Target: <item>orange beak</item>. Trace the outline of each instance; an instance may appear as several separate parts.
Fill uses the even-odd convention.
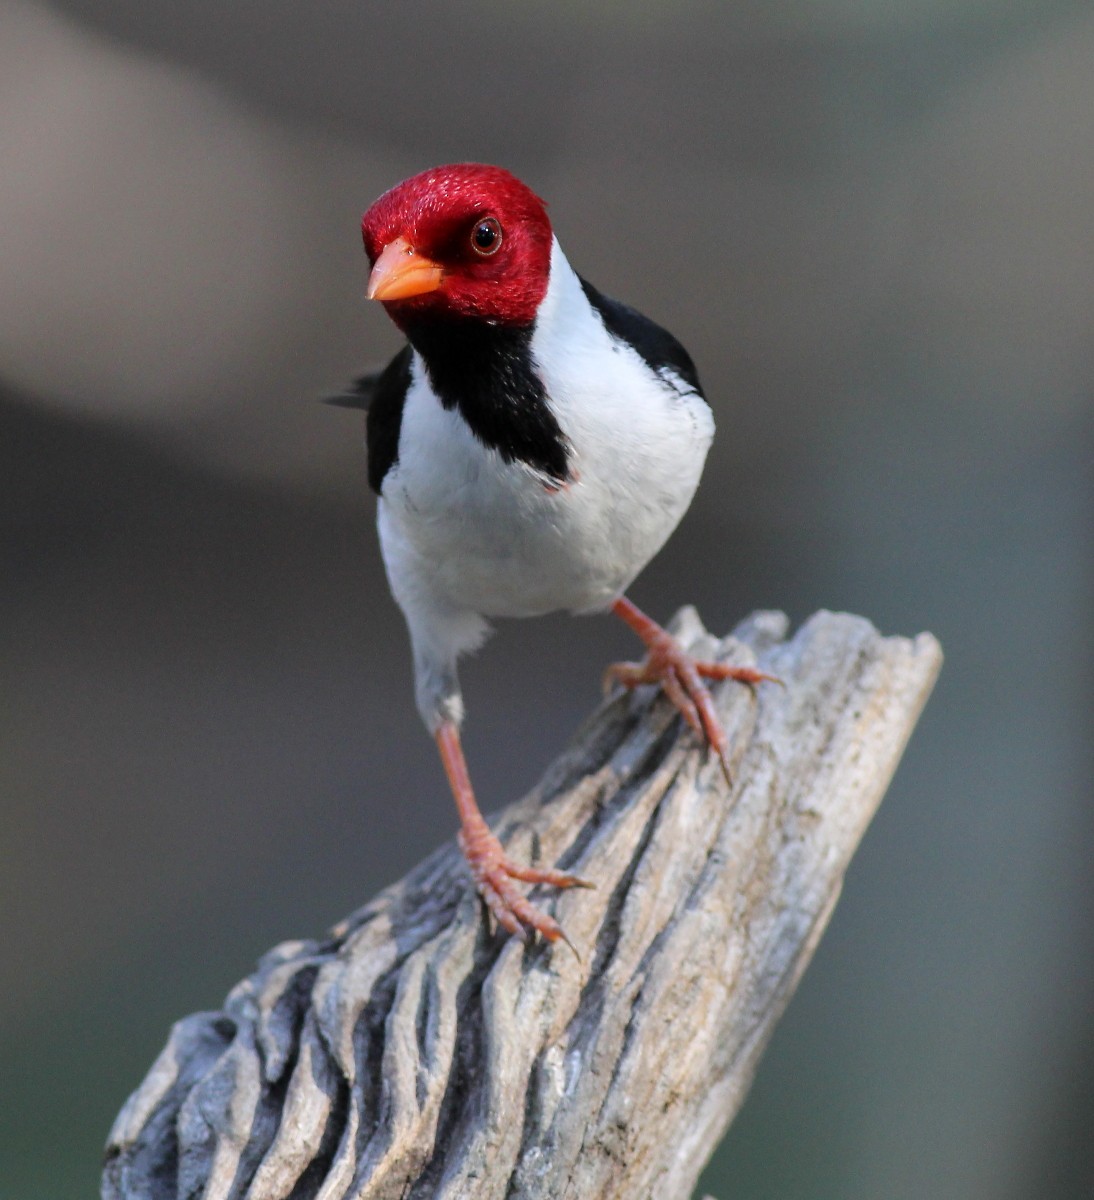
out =
[[[383,301],[403,299],[433,291],[440,287],[444,276],[443,269],[434,261],[417,253],[407,239],[399,237],[385,246],[373,265],[368,282],[366,295],[368,299]]]

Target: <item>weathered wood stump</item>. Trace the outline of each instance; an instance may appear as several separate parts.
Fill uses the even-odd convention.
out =
[[[674,626],[685,642],[780,676],[786,687],[717,685],[717,704],[731,738],[734,784],[654,689],[612,698],[596,712],[530,795],[495,818],[503,842],[518,858],[556,863],[597,883],[596,891],[538,892],[580,951],[521,942],[490,930],[454,844],[447,845],[320,940],[280,944],[228,996],[223,1010],[180,1020],[150,1073],[122,1110],[109,1137],[102,1193],[107,1200],[491,1198],[673,1200],[686,1197],[744,1097],[758,1059],[832,912],[849,859],[882,797],[942,661],[934,638],[883,638],[862,618],[819,612],[788,642],[781,614],[757,613],[718,647],[687,609]]]

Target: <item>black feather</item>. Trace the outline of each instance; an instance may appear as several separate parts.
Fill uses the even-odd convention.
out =
[[[587,299],[600,316],[608,332],[618,339],[631,345],[651,369],[664,379],[669,371],[684,382],[689,390],[704,398],[694,363],[680,342],[669,332],[639,312],[620,302],[607,297],[586,280],[580,279],[581,284]]]
[[[496,451],[504,462],[522,462],[560,485],[570,480],[570,447],[548,403],[546,392],[530,352],[533,326],[517,327],[494,325],[479,320],[418,322],[407,332],[424,363],[434,390],[445,409],[457,409],[481,444]]]
[[[367,411],[375,396],[376,390],[384,372],[375,370],[356,379],[341,392],[321,397],[319,402],[333,406]]]
[[[366,400],[366,431],[369,486],[379,495],[386,474],[398,460],[398,449],[404,405],[411,380],[412,349],[408,344],[398,353],[381,373],[359,380],[357,386],[366,380],[371,383],[370,394]]]

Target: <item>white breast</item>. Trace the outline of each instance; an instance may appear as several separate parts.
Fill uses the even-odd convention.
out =
[[[608,607],[661,547],[690,505],[714,431],[708,405],[684,387],[672,388],[650,370],[637,353],[609,336],[555,241],[549,288],[539,314],[531,348],[553,410],[572,447],[573,483],[554,491],[526,465],[505,462],[475,439],[457,411],[446,411],[431,390],[422,363],[416,360],[403,414],[397,462],[384,481],[380,518],[382,543],[392,587],[403,606],[419,607],[427,592],[430,607],[491,617],[536,615],[559,609],[586,611]]]

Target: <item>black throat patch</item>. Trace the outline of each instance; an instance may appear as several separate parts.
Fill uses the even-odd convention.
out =
[[[570,446],[549,406],[544,386],[535,368],[531,352],[533,326],[514,328],[474,321],[448,321],[416,324],[407,335],[424,362],[432,386],[445,409],[458,409],[476,438],[485,446],[496,451],[505,462],[522,462],[560,486],[570,480]]]

